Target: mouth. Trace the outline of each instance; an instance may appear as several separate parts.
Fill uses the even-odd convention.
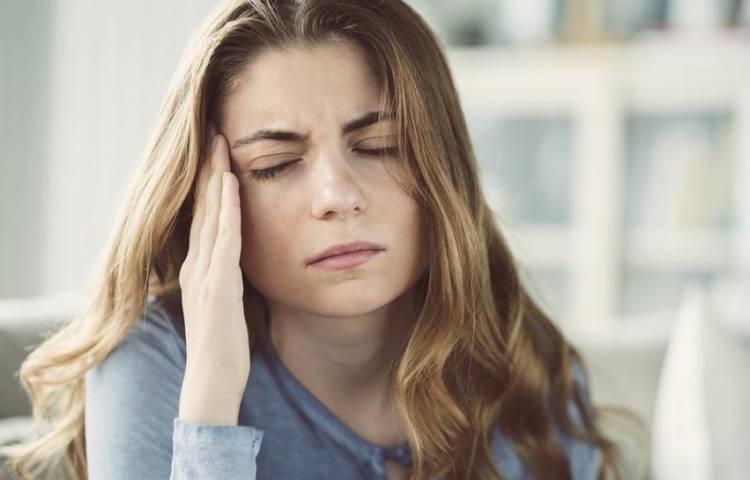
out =
[[[314,264],[332,257],[346,255],[362,251],[381,251],[386,249],[382,245],[369,241],[361,240],[348,243],[334,245],[305,260],[305,264],[306,266]]]
[[[363,249],[361,250],[351,251],[335,255],[328,256],[308,264],[308,266],[326,270],[340,270],[355,267],[364,264],[384,251],[383,249]]]

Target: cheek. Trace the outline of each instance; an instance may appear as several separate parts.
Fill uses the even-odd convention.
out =
[[[426,238],[425,217],[419,204],[416,199],[405,194],[402,204],[408,207],[404,208],[403,221],[403,227],[407,237],[404,241],[408,241],[410,246],[417,251],[418,254],[426,255],[427,245]]]
[[[285,273],[291,269],[295,260],[289,252],[295,252],[294,235],[288,227],[298,222],[294,219],[293,201],[284,202],[268,196],[262,196],[257,193],[251,194],[246,193],[241,197],[242,219],[242,247],[240,263],[244,271],[248,277],[257,279],[262,282],[268,281],[268,277],[283,277]]]
[[[416,201],[401,191],[400,194],[394,194],[388,197],[388,205],[382,217],[392,231],[394,244],[399,246],[400,262],[421,263],[418,258],[425,248],[424,241],[424,232],[421,211]]]
[[[243,201],[242,216],[242,240],[243,254],[246,249],[246,254],[255,257],[265,254],[269,248],[276,244],[283,239],[281,226],[283,223],[283,218],[279,213],[256,202],[247,202]]]

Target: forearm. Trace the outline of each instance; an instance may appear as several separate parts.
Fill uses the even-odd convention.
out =
[[[238,417],[241,400],[241,396],[205,376],[192,372],[187,372],[184,378],[180,396],[178,415],[180,419],[197,424],[234,426],[238,425]]]

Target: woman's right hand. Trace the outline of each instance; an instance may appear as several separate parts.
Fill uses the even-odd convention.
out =
[[[196,423],[228,425],[236,425],[239,406],[250,374],[250,353],[248,331],[243,304],[243,278],[239,263],[241,248],[241,221],[238,179],[230,171],[228,147],[225,138],[211,126],[212,143],[209,161],[202,161],[196,189],[187,255],[179,273],[185,326],[187,358],[180,400],[179,418]]]

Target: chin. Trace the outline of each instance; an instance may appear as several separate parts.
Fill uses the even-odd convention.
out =
[[[396,297],[380,291],[375,287],[364,289],[359,285],[356,291],[346,291],[346,289],[330,289],[335,291],[322,292],[320,291],[315,295],[313,300],[305,309],[318,315],[330,317],[349,317],[367,314],[377,310],[390,303]]]

